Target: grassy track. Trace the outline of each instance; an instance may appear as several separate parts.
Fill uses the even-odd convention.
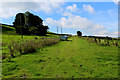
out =
[[[63,41],[55,45],[48,47],[44,48],[44,50],[42,51],[38,51],[37,53],[33,53],[25,55],[22,55],[18,57],[14,58],[11,59],[11,61],[3,63],[2,66],[3,64],[2,74],[3,78],[14,77],[20,77],[39,78],[45,78],[43,77],[51,78],[55,78],[59,77],[66,78],[73,78],[71,77],[78,78],[88,78],[88,77],[92,78],[96,77],[97,78],[117,78],[118,76],[118,49],[117,47],[109,46],[99,46],[95,44],[92,43],[90,44],[86,41],[80,38],[74,37],[72,37],[70,41]]]

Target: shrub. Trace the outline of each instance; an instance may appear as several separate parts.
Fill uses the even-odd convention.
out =
[[[2,59],[3,59],[7,58],[6,54],[2,54]]]
[[[59,42],[61,40],[58,38],[39,38],[41,39],[36,39],[21,41],[12,41],[8,48],[9,48],[10,52],[10,56],[13,58],[18,55],[20,54],[16,54],[14,53],[27,54],[37,51],[37,49],[41,49],[46,46],[51,46]],[[3,56],[2,56],[4,60],[6,57],[4,54]]]

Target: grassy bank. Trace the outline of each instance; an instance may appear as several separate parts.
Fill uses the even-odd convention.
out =
[[[55,35],[46,34],[48,35],[44,36],[40,36],[32,35],[27,36],[29,35],[23,35],[23,38],[21,38],[21,35],[16,34],[15,30],[16,29],[11,26],[6,25],[2,25],[2,43],[0,43],[1,46],[2,44],[2,57],[3,59],[11,57],[12,54],[12,56],[14,55],[18,55],[22,53],[26,53],[24,54],[37,51],[37,49],[38,49],[45,46],[46,45],[47,47],[48,43],[50,45],[57,42],[56,40],[60,41],[58,39],[59,36]],[[36,45],[38,44],[41,46]],[[47,41],[46,42],[46,43],[43,42]],[[44,39],[41,39],[42,38]]]
[[[19,35],[5,35],[7,34],[3,35],[3,40],[1,46],[2,44],[2,59],[10,58],[11,57],[13,58],[19,55],[24,54],[28,54],[34,52],[35,52],[39,49],[43,49],[43,47],[48,46],[50,46],[59,42],[60,41],[59,37],[51,36],[40,36],[42,37],[38,36],[22,36],[25,38],[21,38],[21,36]]]

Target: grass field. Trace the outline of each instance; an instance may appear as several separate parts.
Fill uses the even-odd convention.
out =
[[[37,39],[45,37],[46,38],[55,38],[60,36],[47,34],[47,36],[41,36],[31,35],[27,36],[29,35],[23,35],[23,38],[20,37],[22,36],[15,33],[15,28],[5,25],[2,25],[2,43],[0,43],[1,46],[2,44],[2,54],[7,54],[8,57],[10,52],[10,51],[8,47],[12,44],[10,43],[14,41],[17,42],[19,42],[17,41],[22,42],[28,40],[32,40],[37,38]],[[49,31],[49,33],[50,33],[50,32]]]
[[[2,62],[2,78],[46,78],[118,78],[118,47],[116,46],[103,46],[97,45],[94,43],[89,43],[86,39],[82,38],[78,38],[77,36],[75,37],[73,37],[69,38],[69,41],[61,41],[57,44],[50,46],[46,46],[43,50],[39,49],[35,52],[30,53],[28,54],[16,56],[15,58],[9,58],[9,60],[4,59]],[[35,35],[27,36],[23,35],[23,39],[21,39],[21,36],[15,34],[15,30],[14,28],[9,26],[3,25],[2,28],[3,28],[2,33],[3,31],[2,38],[2,44],[1,42],[2,48],[2,54],[8,54],[10,53],[10,49],[9,51],[8,47],[11,43],[11,41],[19,41],[32,40],[36,38],[43,38],[41,37],[50,38],[55,38],[60,36],[56,35],[47,34],[47,36],[33,36]]]
[[[11,60],[7,62],[3,62],[2,65],[2,77],[5,78],[17,77],[20,78],[47,78],[56,78],[60,77],[65,78],[118,78],[118,47],[110,46],[100,46],[93,43],[89,43],[85,40],[81,38],[76,37],[72,37],[68,40],[70,41],[62,41],[55,45],[46,47],[42,50],[44,51],[38,50],[37,52],[29,54],[23,55],[13,58],[11,58]],[[4,34],[3,36],[3,41],[7,42],[7,38],[6,40]]]

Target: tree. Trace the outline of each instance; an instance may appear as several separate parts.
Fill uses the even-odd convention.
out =
[[[19,33],[20,35],[21,31],[23,25],[24,27],[25,21],[24,14],[22,13],[18,13],[15,18],[15,22],[13,22],[13,27],[15,27],[16,31],[16,33]]]
[[[81,31],[77,31],[77,35],[80,36],[82,36],[82,32]]]
[[[43,24],[43,20],[38,16],[31,13],[27,11],[28,12],[22,13],[18,13],[15,18],[15,22],[14,20],[13,25],[16,29],[16,32],[20,34],[22,30],[22,34],[27,35],[33,34],[34,35],[44,35],[42,36],[46,35],[47,31],[48,28],[49,30],[48,26],[44,26]]]

